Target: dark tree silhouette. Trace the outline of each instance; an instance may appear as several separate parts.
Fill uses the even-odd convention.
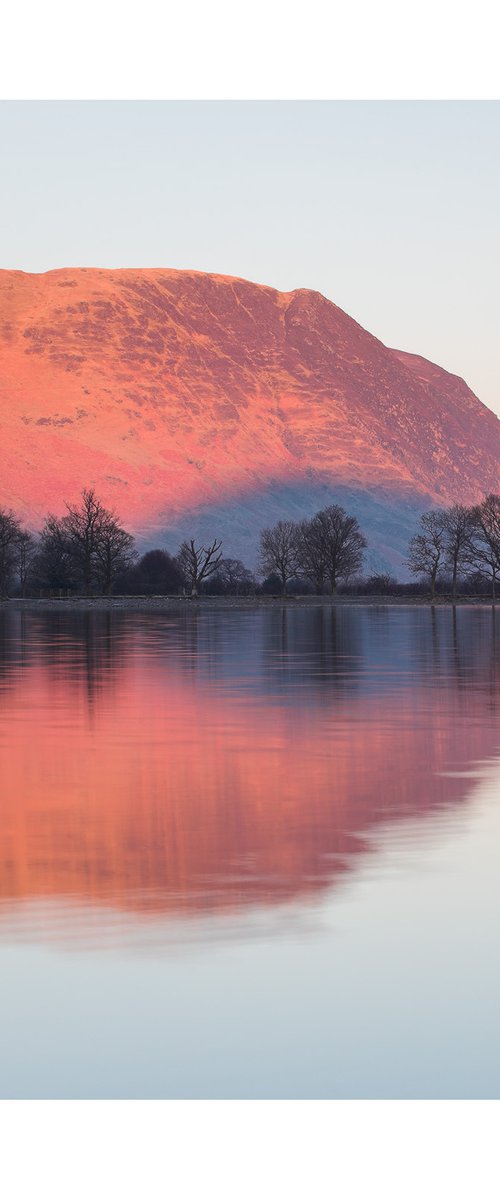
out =
[[[104,510],[104,512],[95,546],[95,556],[96,574],[104,594],[111,594],[116,579],[132,567],[136,557],[134,538],[120,526],[114,513]]]
[[[215,539],[208,548],[195,546],[195,542],[192,540],[183,542],[178,552],[176,561],[190,589],[191,597],[197,596],[203,582],[215,573],[222,559],[222,542]]]
[[[331,593],[335,594],[339,582],[346,582],[361,570],[367,542],[360,529],[357,518],[348,515],[340,505],[332,505],[317,513],[315,520],[321,524],[325,558],[325,571],[330,587]]]
[[[5,598],[19,562],[20,541],[24,534],[21,524],[12,511],[0,508],[0,597]]]
[[[70,539],[62,519],[49,515],[46,519],[39,538],[32,566],[32,575],[37,586],[42,589],[57,590],[70,590],[75,584]]]
[[[443,510],[430,510],[422,515],[420,519],[420,530],[411,540],[409,546],[408,568],[412,574],[429,579],[431,593],[431,599],[434,601],[436,581],[440,569],[446,561],[447,549],[447,536],[445,514]]]
[[[26,530],[22,530],[18,539],[17,562],[17,566],[20,590],[22,597],[25,597],[27,588],[33,575],[33,570],[35,562],[37,549],[37,543],[36,539],[32,533]]]
[[[98,547],[102,537],[107,513],[97,496],[94,489],[84,489],[80,506],[66,505],[68,511],[63,520],[63,525],[68,536],[73,566],[76,574],[83,584],[85,594],[90,595],[92,587],[98,573],[97,562]]]
[[[295,522],[280,520],[274,527],[264,529],[260,536],[260,551],[259,562],[261,575],[266,576],[274,574],[278,576],[283,595],[286,591],[287,585],[297,574],[300,567],[299,538],[298,526]]]
[[[262,594],[269,595],[276,595],[282,591],[282,582],[277,574],[272,573],[262,581],[260,591],[261,589]]]
[[[368,595],[374,595],[389,594],[395,592],[399,586],[396,578],[386,573],[379,573],[368,577],[364,582],[361,589]]]
[[[452,598],[456,601],[457,591],[457,581],[460,570],[468,568],[471,558],[471,542],[474,525],[472,510],[461,504],[455,504],[444,511],[445,559],[446,565],[451,569],[452,577]]]
[[[230,558],[222,558],[216,571],[211,578],[209,589],[211,593],[237,595],[246,595],[255,590],[255,579],[251,571],[246,568],[241,560]]]
[[[115,581],[132,567],[135,557],[134,538],[121,527],[114,512],[105,508],[92,490],[85,489],[82,494],[81,506],[67,506],[67,515],[60,518],[51,515],[46,520],[40,536],[33,564],[33,577],[39,587],[55,590],[83,589],[88,596],[95,587],[107,594],[111,593]]]
[[[165,550],[160,548],[147,551],[123,578],[123,587],[125,591],[133,594],[150,595],[165,595],[178,592],[184,583],[182,574],[174,558]]]
[[[488,576],[491,581],[493,602],[496,598],[496,588],[497,580],[500,575],[500,498],[498,494],[491,493],[483,499],[481,503],[473,508],[471,513],[472,527],[469,548],[469,559],[471,566]]]
[[[297,533],[298,569],[301,575],[312,584],[317,594],[321,594],[324,590],[327,578],[327,532],[325,524],[322,519],[322,514],[318,513],[310,519],[305,519],[298,524]]]

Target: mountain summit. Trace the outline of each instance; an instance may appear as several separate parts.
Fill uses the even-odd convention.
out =
[[[373,564],[399,565],[418,512],[430,505],[473,500],[500,486],[500,423],[459,378],[420,357],[389,349],[321,294],[301,289],[287,294],[231,277],[162,269],[108,270],[78,268],[33,275],[14,271],[0,271],[0,426],[2,449],[0,501],[37,525],[48,510],[58,513],[86,486],[93,485],[130,528],[148,540],[174,548],[185,533],[223,536],[225,551],[253,561],[260,527],[281,517],[306,515],[337,500],[358,516],[374,550]]]

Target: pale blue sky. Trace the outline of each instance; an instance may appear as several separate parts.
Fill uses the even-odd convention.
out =
[[[500,413],[500,391],[498,370],[500,229],[500,102],[139,102],[29,102],[0,103],[2,186],[0,190],[0,267],[37,271],[64,266],[156,266],[198,269],[238,275],[285,290],[307,286],[321,291],[389,345],[420,353],[463,376],[484,402]]]

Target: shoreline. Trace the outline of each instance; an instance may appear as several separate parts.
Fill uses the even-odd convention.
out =
[[[386,595],[358,596],[313,596],[203,596],[195,599],[181,596],[121,596],[14,598],[0,599],[0,611],[53,612],[129,611],[134,612],[189,610],[250,610],[262,608],[272,608],[361,607],[437,607],[441,608],[468,607],[495,607],[500,601],[485,597],[458,597],[454,604],[449,597],[436,597],[434,601],[427,597],[407,597]]]

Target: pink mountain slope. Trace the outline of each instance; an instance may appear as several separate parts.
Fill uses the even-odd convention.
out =
[[[388,349],[324,296],[304,289],[287,294],[237,279],[188,271],[69,269],[38,275],[0,271],[0,427],[2,450],[0,504],[10,506],[36,526],[48,510],[60,513],[85,485],[93,485],[130,528],[151,542],[173,544],[186,532],[223,534],[226,552],[253,557],[261,525],[285,515],[303,515],[337,499],[359,515],[374,548],[384,562],[398,563],[417,512],[432,503],[469,502],[500,486],[500,423],[460,379],[419,357]]]

